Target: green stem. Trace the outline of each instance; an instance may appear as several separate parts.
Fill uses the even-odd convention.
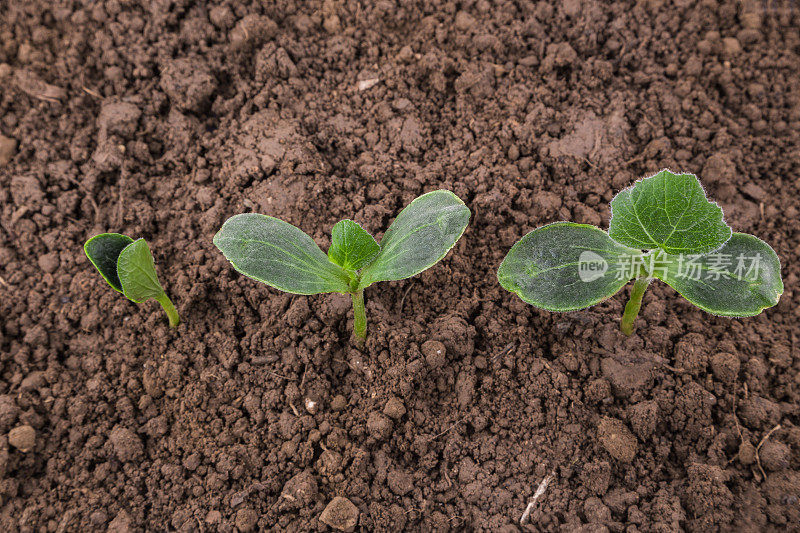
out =
[[[651,280],[649,276],[643,275],[636,278],[630,297],[625,307],[623,316],[621,321],[620,328],[623,334],[630,336],[634,329],[634,322],[639,313],[641,307],[643,296]]]
[[[363,294],[363,289],[351,292],[354,314],[354,331],[356,336],[363,341],[366,336],[366,330],[367,324],[365,306]]]
[[[174,328],[178,326],[180,322],[180,319],[177,311],[173,304],[165,292],[155,299],[161,304],[168,317],[169,321],[170,327]]]

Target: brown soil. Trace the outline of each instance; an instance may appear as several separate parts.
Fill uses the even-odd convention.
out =
[[[796,353],[800,232],[800,8],[792,1],[615,2],[439,1],[210,2],[206,8],[184,0],[65,2],[8,0],[0,15],[0,531],[179,531],[324,530],[331,524],[352,527],[366,531],[676,531],[758,531],[800,529],[800,356]],[[773,245],[784,263],[785,293],[779,305],[756,318],[730,320],[703,314],[660,283],[648,290],[637,334],[626,340],[618,329],[625,293],[582,313],[554,314],[531,308],[499,287],[494,272],[512,243],[535,226],[562,219],[607,226],[611,196],[634,179],[665,167],[698,173],[735,230],[754,233]],[[441,264],[414,279],[368,289],[369,339],[363,352],[351,346],[351,306],[345,296],[293,297],[237,275],[210,241],[229,215],[253,210],[287,219],[327,246],[331,225],[350,216],[378,235],[415,195],[437,188],[451,188],[474,212],[465,237]],[[119,231],[150,241],[161,278],[185,321],[173,332],[155,301],[137,307],[107,287],[82,254],[84,239],[99,231]],[[540,483],[555,473],[523,527],[519,519]]]

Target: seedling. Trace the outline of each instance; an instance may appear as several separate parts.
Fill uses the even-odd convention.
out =
[[[163,307],[168,317],[170,326],[174,328],[180,323],[177,311],[159,282],[155,271],[153,257],[145,240],[141,238],[134,240],[127,236],[115,233],[102,233],[91,238],[84,244],[84,250],[88,258],[111,287],[135,303],[141,303],[151,299],[157,300]]]
[[[466,229],[471,213],[460,199],[450,191],[438,190],[421,195],[403,209],[385,233],[380,244],[358,224],[351,220],[342,220],[333,226],[331,244],[326,256],[311,237],[295,226],[274,217],[252,213],[235,215],[225,222],[212,240],[238,272],[285,292],[303,295],[327,293],[349,293],[352,297],[354,313],[354,331],[357,338],[363,340],[366,335],[366,315],[363,290],[375,282],[399,280],[414,276],[439,262],[455,244]]]
[[[611,202],[611,217],[608,234],[595,226],[565,222],[556,222],[531,231],[512,247],[498,270],[498,280],[504,288],[517,294],[523,301],[546,310],[562,312],[583,309],[610,298],[631,280],[635,281],[621,321],[621,332],[630,336],[640,309],[644,292],[653,278],[661,279],[697,307],[715,315],[734,317],[754,316],[777,303],[783,291],[779,259],[771,246],[751,235],[733,232],[724,221],[722,209],[715,203],[708,200],[698,179],[693,174],[675,174],[666,169],[652,176],[641,180],[618,194]]]

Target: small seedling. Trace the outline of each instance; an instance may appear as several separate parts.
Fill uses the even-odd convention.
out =
[[[285,292],[303,295],[327,293],[349,293],[352,297],[354,312],[354,330],[357,338],[363,340],[366,335],[366,315],[363,290],[375,282],[405,279],[424,271],[442,259],[464,233],[470,217],[470,211],[462,201],[450,191],[438,190],[420,196],[403,209],[382,237],[380,244],[358,224],[351,220],[342,220],[333,226],[331,244],[326,256],[311,237],[295,226],[274,217],[252,213],[236,215],[228,219],[212,240],[238,272]]]
[[[515,293],[525,302],[547,310],[561,312],[583,309],[610,298],[631,280],[635,282],[621,322],[621,331],[627,335],[632,333],[645,290],[653,278],[662,279],[698,308],[716,315],[734,317],[754,316],[777,303],[783,291],[779,259],[771,246],[751,235],[733,232],[724,221],[722,209],[715,203],[708,200],[698,179],[693,174],[675,174],[666,169],[652,176],[641,180],[618,194],[611,202],[611,217],[608,234],[595,226],[565,222],[556,222],[531,231],[512,247],[498,270],[498,280],[504,288]]]
[[[155,271],[153,257],[145,240],[141,238],[134,240],[127,236],[115,233],[103,233],[90,238],[84,245],[84,250],[88,258],[111,287],[135,303],[141,303],[151,299],[157,300],[165,310],[171,327],[177,327],[180,321],[177,311],[159,282]]]

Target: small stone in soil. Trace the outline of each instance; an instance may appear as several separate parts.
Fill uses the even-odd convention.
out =
[[[8,435],[8,443],[22,452],[27,452],[33,449],[35,445],[35,441],[36,433],[34,428],[28,425],[22,425],[11,430]]]
[[[337,496],[327,505],[320,516],[319,520],[323,523],[334,529],[341,531],[350,532],[354,531],[358,521],[359,512],[357,507],[348,499],[340,496]]]
[[[373,79],[363,80],[359,81],[357,87],[359,91],[363,91],[367,90],[371,88],[380,82],[380,78],[371,78]]]
[[[319,406],[318,402],[310,398],[304,398],[304,405],[306,410],[309,414],[314,415],[318,412]]]

